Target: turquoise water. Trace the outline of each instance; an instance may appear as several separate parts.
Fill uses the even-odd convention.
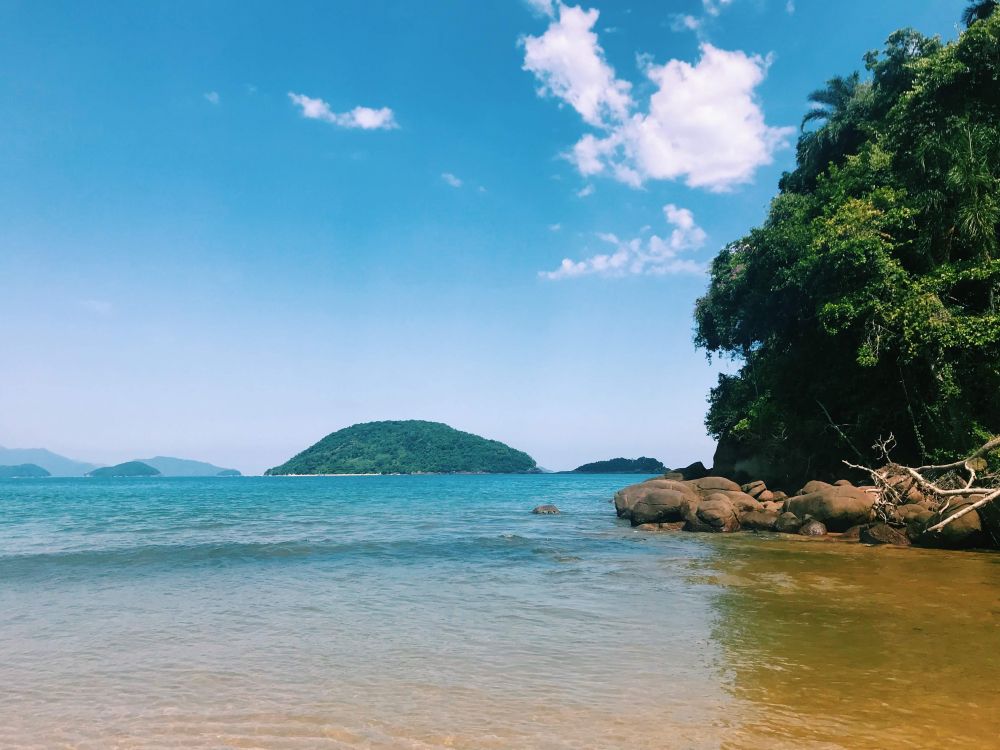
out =
[[[837,702],[795,705],[787,697],[813,680],[829,692],[828,667],[845,665],[805,635],[817,590],[837,592],[840,602],[823,610],[844,648],[879,636],[858,583],[872,567],[866,552],[802,554],[803,545],[760,536],[646,535],[620,524],[607,500],[635,477],[544,475],[195,479],[57,479],[0,481],[0,747],[525,748],[879,747],[887,734],[864,734],[865,719],[884,727],[888,708],[860,706],[857,721],[833,723],[829,736],[816,727],[839,717]],[[951,560],[946,581],[966,576],[983,584],[962,599],[983,597],[986,620],[943,622],[995,651],[1000,566],[916,554],[908,562]],[[877,674],[910,669],[938,640],[903,627],[909,662],[877,665]],[[858,699],[873,676],[860,668],[839,688]],[[979,728],[944,734],[967,746],[997,727],[979,722]],[[893,739],[897,747],[919,747],[928,730],[917,726]],[[530,508],[551,501],[565,512],[559,516],[534,516]],[[881,564],[897,564],[889,550]]]

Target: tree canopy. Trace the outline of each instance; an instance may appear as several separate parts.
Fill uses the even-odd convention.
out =
[[[538,471],[535,461],[528,455],[499,442],[457,430],[443,423],[415,420],[374,422],[359,424],[332,433],[280,466],[267,470],[266,475],[447,473],[521,473]]]
[[[996,3],[974,3],[973,17],[957,41],[946,44],[907,28],[891,34],[883,49],[864,56],[866,74],[837,77],[809,97],[815,107],[804,118],[795,171],[784,174],[764,224],[723,249],[713,262],[708,292],[696,303],[696,343],[711,355],[731,356],[742,365],[735,375],[722,375],[710,396],[706,424],[725,451],[766,467],[772,480],[792,480],[838,472],[843,458],[871,460],[872,443],[893,433],[900,460],[922,463],[966,453],[1000,428],[1000,321],[996,299],[1000,276],[1000,13],[993,13]]]

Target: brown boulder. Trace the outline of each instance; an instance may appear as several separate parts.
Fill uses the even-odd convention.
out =
[[[756,498],[761,493],[767,490],[767,485],[762,481],[758,480],[753,482],[747,483],[742,485],[741,489],[748,494]]]
[[[550,504],[546,504],[535,507],[532,511],[533,514],[548,515],[555,515],[560,513],[559,509],[554,505]]]
[[[803,536],[824,536],[827,532],[827,528],[822,522],[808,517],[799,529],[797,533]]]
[[[865,523],[869,520],[874,498],[866,493],[852,486],[836,486],[814,481],[809,483],[804,488],[812,491],[786,499],[784,503],[784,510],[803,518],[808,515],[821,522],[831,531],[844,531],[852,526]]]
[[[957,502],[953,499],[946,511],[934,513],[925,523],[925,528],[914,541],[918,546],[951,549],[965,549],[987,545],[987,536],[983,531],[980,516],[976,510],[966,513],[937,531],[926,530],[970,505],[973,501],[965,499]]]
[[[706,499],[696,503],[688,503],[685,515],[686,524],[684,530],[700,532],[731,532],[740,530],[740,521],[732,502],[723,494],[719,493],[711,495]]]
[[[784,533],[797,533],[804,522],[793,513],[789,512],[783,512],[777,517],[775,525],[775,530]]]
[[[841,533],[841,539],[857,541],[860,539],[861,532],[867,527],[862,525],[856,525]]]
[[[774,529],[778,519],[778,513],[771,511],[751,511],[740,515],[741,526],[745,529],[765,531],[770,531]]]
[[[696,491],[702,494],[709,494],[720,491],[733,492],[737,493],[742,492],[741,487],[736,483],[723,477],[713,476],[709,476],[685,482],[686,484]]]
[[[779,515],[783,510],[783,502],[779,501],[766,501],[761,503],[762,507],[765,512],[773,512]]]
[[[935,514],[922,505],[918,504],[908,504],[906,505],[897,506],[896,511],[896,515],[904,524],[908,524],[912,521],[918,521],[925,522]]]
[[[684,528],[685,522],[666,522],[664,523],[649,523],[641,524],[635,527],[637,530],[653,532],[666,532],[679,531]]]
[[[661,479],[653,479],[626,487],[615,494],[614,501],[618,517],[629,518],[636,525],[643,523],[669,522],[682,520],[681,503],[687,499],[697,499],[697,494],[684,482]]]
[[[901,546],[908,546],[912,543],[904,531],[884,523],[876,523],[861,530],[859,539],[861,543],[874,545],[887,544]]]

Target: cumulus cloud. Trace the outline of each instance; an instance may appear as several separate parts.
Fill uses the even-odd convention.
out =
[[[787,0],[785,8],[787,13],[794,14],[796,7],[794,0]]]
[[[690,210],[668,203],[663,207],[664,217],[671,230],[665,237],[654,234],[646,238],[640,237],[624,240],[611,233],[597,233],[597,238],[612,247],[608,252],[595,254],[578,262],[566,257],[555,270],[539,272],[542,279],[557,280],[592,275],[611,277],[621,277],[631,275],[666,275],[687,273],[702,274],[705,270],[702,264],[688,258],[679,257],[681,253],[703,247],[708,235],[697,225]]]
[[[701,0],[706,13],[712,16],[718,16],[722,10],[722,9],[731,4],[733,0]]]
[[[204,98],[210,103],[217,106],[220,102],[220,95],[215,91],[210,91],[203,94]]]
[[[555,0],[525,0],[528,6],[536,13],[550,17],[555,15]]]
[[[750,181],[758,167],[772,163],[775,151],[787,146],[794,131],[792,127],[774,127],[767,124],[755,91],[765,78],[771,61],[759,55],[723,50],[705,42],[700,45],[700,59],[695,63],[675,59],[658,66],[647,57],[641,58],[645,74],[654,87],[645,108],[636,104],[631,97],[631,84],[616,78],[592,29],[598,18],[598,11],[559,6],[559,19],[553,19],[544,35],[524,39],[525,69],[533,73],[540,84],[539,94],[556,97],[571,105],[596,132],[584,134],[566,155],[583,176],[606,175],[637,188],[649,180],[682,180],[690,186],[721,192]],[[704,7],[718,10],[729,2],[715,0]]]
[[[533,73],[539,82],[539,94],[560,98],[574,108],[589,125],[602,126],[608,121],[617,121],[625,117],[632,103],[630,95],[631,83],[616,78],[614,69],[607,63],[593,27],[599,16],[598,11],[560,5],[558,18],[552,20],[546,32],[538,37],[525,37],[522,41],[525,52],[523,69]]]
[[[580,189],[577,193],[577,196],[581,198],[589,197],[591,195],[596,191],[593,185],[589,184]]]
[[[394,129],[398,127],[393,111],[387,107],[376,109],[359,106],[347,112],[340,113],[334,112],[324,100],[317,98],[312,98],[305,95],[288,92],[289,99],[299,108],[303,118],[320,120],[342,127],[368,130],[379,129]]]
[[[447,172],[441,174],[442,179],[445,183],[454,188],[458,188],[462,187],[463,181],[454,174]]]

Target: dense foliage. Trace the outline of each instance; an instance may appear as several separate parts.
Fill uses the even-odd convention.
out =
[[[622,473],[657,474],[666,472],[667,468],[657,459],[646,457],[640,457],[636,459],[617,458],[585,464],[576,468],[573,473]]]
[[[102,467],[89,472],[87,476],[96,477],[140,477],[159,476],[160,472],[156,469],[142,462],[136,461],[131,461],[108,467]]]
[[[531,457],[502,443],[457,430],[441,423],[415,420],[402,421],[384,421],[359,424],[334,432],[280,466],[267,470],[266,475],[313,474],[398,474],[423,473],[521,473],[538,471],[536,464]]]
[[[1000,15],[989,0],[969,5],[968,27],[955,42],[944,44],[908,28],[891,34],[883,50],[865,55],[866,76],[837,77],[811,96],[814,106],[803,122],[795,170],[785,175],[764,224],[725,248],[713,262],[709,290],[696,304],[696,342],[710,354],[731,356],[742,364],[738,374],[721,376],[711,395],[706,425],[720,441],[720,452],[754,462],[760,474],[790,480],[841,473],[841,458],[873,460],[872,444],[894,434],[897,460],[917,463],[961,455],[1000,429],[1000,315],[996,306],[1000,269]]]
[[[50,472],[43,468],[34,464],[24,464],[8,466],[6,465],[0,466],[0,478],[34,478],[47,477],[51,476]]]

